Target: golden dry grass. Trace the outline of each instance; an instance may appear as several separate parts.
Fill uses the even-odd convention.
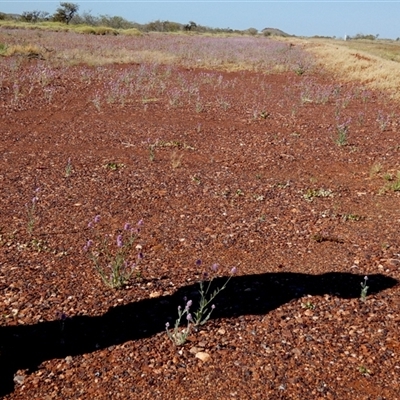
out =
[[[32,58],[44,58],[42,49],[35,45],[27,44],[29,45],[13,45],[5,47],[1,54],[4,56],[16,56],[16,55],[29,57]]]
[[[316,39],[300,40],[306,49],[314,54],[323,68],[334,73],[340,80],[359,82],[372,89],[385,91],[393,98],[400,100],[400,63],[383,57],[379,55],[384,51],[389,54],[388,47],[391,52],[398,47],[400,50],[400,45],[389,45],[386,43],[383,47],[379,42],[367,43],[353,43],[359,41],[337,41]]]
[[[125,49],[104,49],[99,53],[89,53],[80,49],[74,49],[72,50],[64,51],[58,54],[58,58],[66,61],[69,65],[80,64],[85,64],[93,66],[97,66],[111,64],[145,63],[167,64],[168,63],[172,64],[177,61],[173,55],[157,51],[132,51]]]

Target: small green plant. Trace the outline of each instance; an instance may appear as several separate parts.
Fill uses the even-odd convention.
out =
[[[134,243],[140,231],[140,227],[144,224],[140,219],[135,229],[128,223],[125,224],[123,230],[119,231],[112,244],[111,241],[113,235],[107,234],[102,237],[97,233],[96,235],[96,242],[90,238],[83,248],[84,251],[93,262],[96,270],[105,284],[109,287],[115,289],[121,288],[127,284],[137,269],[137,265],[143,257],[140,244],[136,248],[139,252],[136,257],[136,261],[129,261],[131,251]],[[98,214],[88,225],[89,229],[93,230],[97,229],[101,217]]]
[[[336,127],[336,138],[334,139],[335,143],[339,146],[346,146],[348,143],[348,136],[350,124],[350,119],[340,124],[337,120]]]
[[[5,54],[7,49],[7,45],[4,43],[0,43],[0,55],[1,55]]]
[[[182,310],[181,306],[178,306],[178,318],[175,323],[174,327],[170,332],[170,325],[168,322],[165,324],[167,335],[172,342],[177,346],[183,345],[186,341],[191,331],[191,327],[192,317],[189,311],[191,304],[192,306],[192,302],[190,299],[186,304],[184,309]],[[181,320],[184,315],[186,315],[187,324],[185,328],[181,329],[180,326]]]
[[[202,184],[201,183],[201,178],[199,176],[195,175],[190,178],[198,185]]]
[[[376,120],[378,124],[381,131],[382,133],[386,129],[390,121],[390,116],[385,116],[383,112],[382,111],[378,111],[378,115]]]
[[[69,178],[72,173],[73,169],[73,167],[71,162],[71,158],[68,158],[67,163],[65,169],[65,177]]]
[[[384,173],[383,178],[389,183],[382,188],[379,192],[380,194],[384,194],[388,191],[392,191],[396,192],[400,191],[400,171],[398,171],[396,175],[389,173]]]
[[[36,188],[34,192],[34,196],[31,200],[31,202],[26,204],[27,220],[27,231],[29,235],[32,235],[36,223],[37,217],[37,206],[39,199],[38,194],[40,190],[40,188]]]
[[[392,181],[393,181],[394,177],[394,175],[390,173],[385,173],[383,176],[384,180],[389,181],[387,182]]]
[[[204,111],[204,107],[203,104],[199,101],[197,101],[195,107],[196,113],[200,113]]]
[[[237,197],[244,196],[244,192],[240,189],[237,189],[235,194],[236,194]]]
[[[371,168],[370,174],[371,176],[378,175],[382,170],[382,165],[379,163],[375,163],[377,164],[374,164]]]
[[[108,169],[112,171],[115,171],[124,167],[125,165],[122,163],[113,162],[109,162],[104,165],[104,168]]]
[[[198,310],[194,314],[194,319],[193,317],[194,325],[197,327],[206,323],[209,319],[213,310],[216,309],[214,305],[210,305],[215,298],[222,290],[224,290],[234,274],[237,272],[235,267],[231,269],[231,274],[223,285],[223,286],[214,290],[212,294],[209,295],[210,288],[214,278],[211,279],[205,289],[204,282],[202,279],[199,283],[200,287],[199,291],[200,295],[200,301]],[[219,268],[219,264],[214,264],[212,267],[212,270],[215,274]],[[209,275],[204,274],[205,279]],[[197,261],[198,265],[200,265],[200,260]],[[210,306],[210,312],[208,309],[209,305]]]
[[[321,188],[319,189],[308,189],[306,193],[302,196],[308,201],[313,201],[314,198],[323,197],[332,197],[333,195],[332,191],[329,189],[325,189]]]
[[[303,309],[304,308],[310,310],[311,310],[315,309],[315,305],[310,301],[309,300],[307,301],[301,305]]]
[[[155,150],[158,145],[158,138],[154,143],[150,143],[150,139],[147,139],[148,146],[149,150],[149,158],[152,163],[155,160],[156,156]]]
[[[294,71],[298,76],[302,76],[306,71],[306,69],[302,64],[298,64],[294,70]]]
[[[101,98],[99,94],[100,93],[96,93],[96,95],[92,100],[92,101],[94,105],[97,110],[97,111],[101,111]]]
[[[348,214],[344,214],[342,215],[342,219],[344,222],[349,221],[359,221],[363,219],[363,217],[357,214],[350,213]]]
[[[363,365],[361,365],[360,367],[359,365],[359,369],[358,367],[360,373],[363,375],[370,375],[371,371],[369,370],[368,369],[368,368]]]
[[[367,294],[369,287],[368,285],[367,287],[367,282],[368,278],[366,275],[363,282],[361,282],[361,288],[360,300],[364,302],[366,301]]]
[[[222,287],[216,289],[210,294],[209,294],[214,277],[212,278],[206,286],[204,280],[208,277],[208,273],[203,273],[203,278],[199,283],[200,287],[199,290],[200,298],[198,310],[190,314],[190,308],[193,304],[192,300],[183,299],[186,303],[184,310],[179,305],[178,310],[178,317],[172,330],[169,329],[170,325],[167,321],[166,326],[165,324],[167,335],[170,340],[177,346],[183,345],[186,341],[193,327],[196,328],[206,323],[209,319],[216,306],[212,303],[218,294],[225,289],[229,281],[236,272],[236,268],[235,267],[231,269],[230,275]],[[185,314],[187,323],[185,328],[180,328],[181,321]],[[214,264],[212,270],[215,274],[219,268],[218,264]],[[201,260],[197,260],[196,265],[201,266]]]

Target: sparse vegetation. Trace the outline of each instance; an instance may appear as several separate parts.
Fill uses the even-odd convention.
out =
[[[115,26],[100,24],[96,16],[90,23],[96,33],[106,26],[110,35],[79,34],[78,13],[68,23],[48,21],[13,22],[14,29],[0,28],[0,126],[2,134],[0,232],[0,368],[3,374],[0,386],[7,398],[57,398],[113,396],[117,391],[121,398],[161,397],[170,392],[177,398],[212,398],[221,394],[237,398],[306,398],[314,396],[353,400],[370,396],[369,387],[388,398],[396,398],[400,381],[394,373],[398,365],[396,317],[399,313],[399,237],[396,222],[399,179],[398,105],[382,93],[355,82],[350,85],[334,77],[299,45],[300,40],[250,35],[205,35],[198,22],[187,28],[156,22],[154,29],[177,29],[172,33],[144,33],[140,36],[122,19],[104,18]],[[192,261],[203,254],[209,266],[215,260],[240,267],[241,276],[213,276]],[[351,133],[351,146],[339,147],[334,144],[342,126]],[[150,222],[137,239],[139,226],[120,223],[142,218]],[[370,386],[354,386],[362,373]],[[85,220],[101,212],[107,225],[96,216],[87,226]],[[372,371],[371,359],[381,367]],[[135,33],[127,37],[126,28]]]

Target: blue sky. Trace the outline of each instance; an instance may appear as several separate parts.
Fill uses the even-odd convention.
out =
[[[242,29],[253,27],[259,30],[267,27],[278,28],[290,34],[301,36],[310,36],[317,35],[342,37],[346,34],[352,36],[360,33],[378,35],[382,38],[396,39],[400,36],[400,1],[387,0],[367,1],[342,1],[338,0],[306,1],[291,0],[257,1],[246,0],[238,1],[196,1],[192,0],[180,1],[82,1],[66,0],[80,5],[79,12],[90,11],[94,16],[101,15],[120,16],[132,22],[147,23],[156,20],[166,20],[183,23],[194,21],[199,24],[211,27]],[[53,14],[59,5],[60,1],[6,1],[0,0],[0,12],[21,14],[20,13],[33,10],[46,11]]]

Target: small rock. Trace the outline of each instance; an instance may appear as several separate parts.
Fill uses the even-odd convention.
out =
[[[219,329],[218,329],[217,333],[221,335],[223,335],[227,332],[223,329],[221,328]]]
[[[192,347],[191,347],[189,351],[191,354],[195,354],[195,355],[202,349],[197,348],[199,347],[194,346]]]
[[[22,385],[24,381],[25,377],[26,376],[20,375],[15,375],[13,379],[16,384]]]
[[[301,354],[301,350],[299,348],[295,348],[292,350],[293,354],[295,354],[296,356],[300,356]]]
[[[204,352],[199,352],[195,354],[195,357],[200,359],[200,360],[204,362],[208,362],[211,358],[211,357],[208,353]]]
[[[161,296],[161,292],[157,291],[150,293],[150,296],[148,297],[152,298],[156,298]]]

